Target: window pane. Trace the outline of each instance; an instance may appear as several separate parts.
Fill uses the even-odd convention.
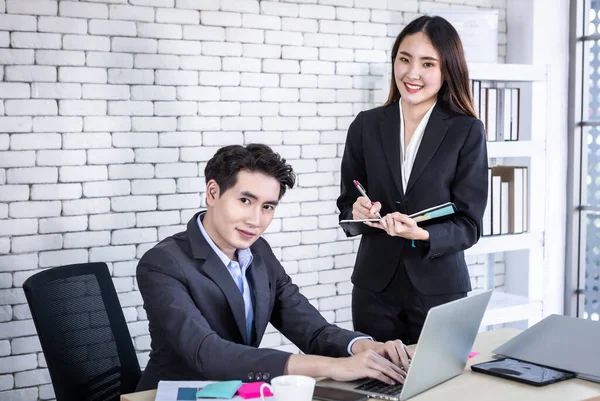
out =
[[[598,24],[598,13],[599,7],[598,0],[585,0],[585,6],[583,10],[584,14],[584,19],[583,32],[577,32],[577,35],[587,36],[588,35],[593,35],[597,32]]]
[[[584,0],[583,11],[584,24],[582,27],[584,32],[576,32],[577,36],[584,35],[586,36],[595,34],[600,33],[600,21],[599,17],[600,11],[600,0]]]
[[[583,296],[584,300],[584,310],[580,317],[596,321],[600,321],[600,294],[586,294]]]
[[[583,48],[584,63],[583,68],[584,78],[583,83],[584,89],[582,93],[586,94],[587,99],[584,99],[584,105],[588,104],[588,108],[583,108],[582,120],[600,120],[600,41],[591,40],[585,42]],[[600,34],[600,0],[593,0],[586,3],[591,6],[585,10],[587,24],[586,35],[596,35]]]
[[[581,155],[583,159],[582,166],[587,166],[584,177],[582,188],[583,192],[581,197],[583,205],[600,206],[600,126],[596,127],[587,126],[581,130],[583,137],[581,143],[583,148]]]
[[[600,41],[586,41],[584,44],[584,77],[588,78],[583,80],[584,89],[583,93],[588,95],[588,100],[584,103],[589,105],[588,109],[583,108],[583,120],[600,120]],[[600,20],[596,19],[599,23],[598,27],[600,28]]]
[[[600,321],[600,211],[582,211],[575,221],[580,220],[579,232],[574,232],[580,239],[579,250],[574,250],[578,257],[578,265],[572,267],[579,272],[573,275],[578,277],[572,289],[580,290],[577,303],[583,307],[578,310],[578,315],[584,318]],[[583,79],[576,84],[581,85],[581,99],[576,100],[581,107],[581,115],[574,116],[576,121],[600,121],[600,40],[583,40],[580,48],[575,52],[581,70],[576,68],[577,75]],[[581,179],[580,194],[576,194],[575,204],[586,206],[600,207],[600,127],[584,126],[578,129],[576,135],[581,135]],[[578,31],[576,36],[600,36],[600,0],[579,0],[578,5],[583,7],[583,19],[576,22]]]
[[[585,215],[586,228],[585,259],[585,269],[584,280],[581,284],[586,292],[584,298],[584,312],[582,317],[598,320],[600,312],[600,212],[588,212]]]

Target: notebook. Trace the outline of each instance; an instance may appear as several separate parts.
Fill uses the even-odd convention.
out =
[[[457,209],[453,202],[448,202],[443,204],[442,204],[429,208],[420,211],[407,216],[413,219],[418,223],[432,220],[444,217],[449,216],[456,213]],[[340,224],[352,223],[371,222],[378,222],[380,219],[351,219],[349,220],[341,220]]]
[[[195,396],[197,391],[212,383],[217,383],[213,381],[169,381],[161,380],[158,385],[155,401],[196,401],[197,399]],[[234,395],[230,400],[237,401],[244,401],[244,399],[238,395]]]
[[[213,383],[209,384],[202,388],[197,391],[196,395],[197,399],[206,398],[231,399],[236,393],[238,389],[242,386],[242,382],[238,380],[232,380],[230,381],[225,381]]]
[[[409,215],[408,217],[414,219],[417,223],[447,216],[451,215],[456,213],[457,209],[455,205],[451,201],[443,204],[426,209],[420,211]]]
[[[237,394],[243,398],[246,399],[256,398],[260,398],[260,388],[264,382],[254,382],[250,383],[244,383],[238,390]],[[265,396],[271,396],[273,395],[269,389],[270,388],[264,388],[263,392]]]

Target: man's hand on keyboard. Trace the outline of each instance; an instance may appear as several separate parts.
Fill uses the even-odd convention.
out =
[[[410,350],[403,344],[401,340],[394,340],[392,341],[388,341],[382,344],[379,349],[375,349],[379,354],[393,362],[397,366],[401,367],[406,372],[410,366],[410,360],[412,359],[414,352]]]
[[[401,340],[394,340],[392,341],[388,341],[384,343],[373,341],[369,341],[361,342],[360,345],[363,349],[369,349],[373,350],[383,357],[391,361],[395,365],[401,368],[405,371],[407,371],[410,365],[410,361],[412,358],[414,352],[410,350],[403,344]]]
[[[407,372],[378,353],[374,350],[365,350],[351,357],[332,359],[329,367],[327,376],[335,380],[342,381],[350,381],[365,378],[373,378],[389,384],[403,383]]]

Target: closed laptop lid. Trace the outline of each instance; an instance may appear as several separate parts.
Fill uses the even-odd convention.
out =
[[[577,373],[578,374],[600,378],[600,348],[598,344],[600,337],[600,322],[555,314],[549,316],[518,335],[493,351],[494,353],[520,360]]]

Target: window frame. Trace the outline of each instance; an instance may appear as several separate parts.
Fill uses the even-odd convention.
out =
[[[586,177],[586,172],[588,167],[587,152],[587,130],[591,128],[600,129],[600,120],[594,120],[586,119],[585,111],[589,105],[589,62],[587,44],[591,41],[600,41],[600,33],[590,35],[586,33],[589,23],[588,11],[593,0],[571,0],[570,20],[569,67],[569,83],[568,118],[569,138],[568,161],[567,216],[567,223],[565,283],[565,314],[578,317],[583,317],[585,309],[586,238],[586,221],[587,213],[600,214],[600,205],[596,206],[588,204]],[[597,10],[600,15],[600,3]]]

